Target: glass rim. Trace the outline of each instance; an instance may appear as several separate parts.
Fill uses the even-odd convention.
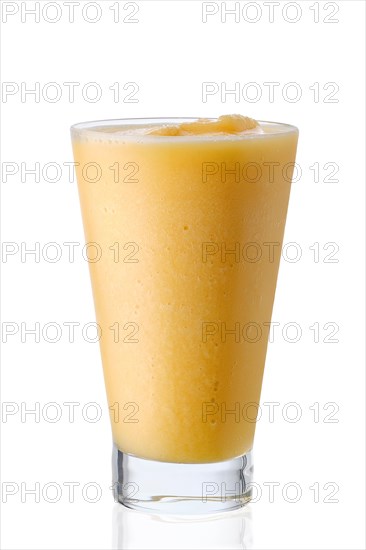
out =
[[[104,131],[104,127],[108,128],[119,126],[123,129],[128,129],[128,127],[143,127],[148,125],[173,124],[178,124],[184,122],[195,122],[202,118],[211,121],[215,121],[219,117],[140,117],[138,118],[132,118],[106,119],[81,122],[73,124],[70,128],[72,137],[89,135],[95,137],[112,139],[115,138],[131,139],[146,140],[162,141],[198,140],[228,140],[259,139],[268,138],[279,135],[286,135],[299,132],[298,128],[292,124],[271,121],[257,120],[258,124],[268,126],[277,127],[281,130],[261,134],[254,132],[231,134],[197,134],[178,136],[169,136],[141,134],[127,134],[119,135],[115,132]],[[96,128],[102,128],[97,131]]]

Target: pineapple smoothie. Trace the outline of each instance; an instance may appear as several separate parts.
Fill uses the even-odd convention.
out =
[[[273,304],[298,136],[297,128],[283,124],[261,122],[239,115],[228,115],[214,119],[164,119],[109,121],[81,124],[72,127],[73,147],[86,241],[93,244],[94,256],[89,263],[97,321],[101,331],[100,346],[114,442],[123,453],[156,461],[176,463],[205,463],[222,461],[243,455],[252,448]]]

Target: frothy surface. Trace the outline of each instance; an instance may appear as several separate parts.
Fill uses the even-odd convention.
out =
[[[71,128],[73,139],[80,139],[84,141],[90,141],[115,143],[155,141],[169,142],[180,141],[205,141],[253,139],[276,136],[274,135],[298,131],[295,127],[285,124],[271,122],[259,121],[238,114],[222,115],[216,119],[211,118],[172,118],[108,120],[76,124]]]
[[[222,134],[226,135],[239,134],[243,132],[253,131],[257,132],[261,130],[258,122],[251,118],[240,115],[224,115],[215,120],[201,118],[194,122],[170,125],[170,124],[160,126],[156,128],[146,131],[146,135],[175,136],[198,135],[205,135]]]

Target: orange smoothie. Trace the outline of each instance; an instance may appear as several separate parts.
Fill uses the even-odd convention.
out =
[[[97,320],[101,330],[100,344],[114,443],[125,453],[157,461],[189,463],[215,462],[241,456],[252,448],[278,270],[298,135],[295,127],[274,123],[260,123],[239,115],[229,115],[215,119],[181,119],[151,120],[142,126],[136,121],[126,124],[102,122],[71,128],[86,242],[94,243],[90,269]]]

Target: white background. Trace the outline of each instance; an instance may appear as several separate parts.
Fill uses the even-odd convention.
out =
[[[35,2],[2,2],[2,79],[5,84],[2,98],[3,238],[6,254],[2,257],[3,285],[2,301],[3,337],[2,397],[2,546],[6,549],[211,548],[300,549],[364,549],[364,454],[363,280],[364,172],[364,1],[282,2],[274,8],[274,19],[271,23],[268,2],[237,2],[238,14],[225,17],[223,3],[191,1],[94,2],[78,2],[73,23],[66,2],[39,2],[39,22],[25,10],[35,8]],[[214,116],[233,112],[297,125],[300,130],[298,157],[302,177],[293,186],[284,243],[296,243],[282,262],[273,319],[280,324],[268,351],[261,403],[278,402],[272,423],[266,405],[257,427],[255,446],[255,479],[262,492],[260,498],[241,512],[217,518],[181,523],[167,522],[114,505],[110,490],[111,438],[98,345],[82,338],[82,327],[95,320],[87,264],[77,246],[73,263],[64,242],[84,243],[76,186],[64,163],[73,162],[68,127],[78,121],[112,118],[154,116]],[[59,342],[50,343],[53,333],[42,335],[42,326],[57,322],[62,330]],[[48,260],[55,252],[44,246],[56,242],[63,253],[58,262]],[[139,88],[132,103],[122,102],[133,88],[122,88],[133,81]],[[78,322],[74,342],[70,344],[66,322]],[[40,341],[23,331],[40,323]],[[202,90],[206,81],[218,92],[203,98]],[[72,423],[66,402],[79,403]],[[74,502],[70,502],[67,483],[76,482]],[[24,172],[39,163],[40,179]],[[236,85],[241,96],[219,94]],[[78,82],[73,99],[65,82]],[[20,254],[39,245],[40,256]],[[24,92],[39,85],[40,98]],[[48,169],[46,163],[58,163],[61,173]],[[119,82],[120,98],[108,88]],[[272,500],[267,483],[277,483]],[[24,412],[39,406],[39,417]],[[269,82],[276,83],[273,98],[269,96]],[[336,324],[335,342],[326,342]],[[314,323],[319,323],[319,342],[315,339]],[[202,22],[205,10],[217,11]],[[31,488],[39,490],[39,497],[25,492]],[[92,103],[94,95],[98,88],[102,98]],[[103,413],[99,421],[91,421],[97,411]],[[57,411],[62,418],[50,421]],[[58,409],[45,406],[57,402]],[[299,326],[302,334],[294,341]],[[299,253],[298,262],[289,260]]]

